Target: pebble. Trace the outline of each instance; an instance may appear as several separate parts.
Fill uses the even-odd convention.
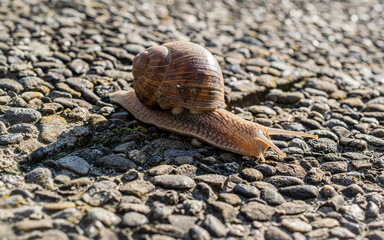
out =
[[[0,78],[0,88],[6,91],[12,91],[18,93],[22,91],[24,87],[18,82],[12,79],[6,78]]]
[[[263,175],[259,170],[251,168],[244,168],[241,172],[242,176],[248,181],[252,182],[255,181],[259,181],[263,179]]]
[[[49,168],[38,167],[28,173],[24,178],[26,183],[35,183],[39,184],[43,186],[49,186],[53,184],[52,174]]]
[[[332,228],[340,226],[339,221],[335,220],[337,219],[331,218],[321,218],[323,219],[316,220],[312,222],[311,221],[311,226],[316,229],[323,228]]]
[[[206,174],[204,175],[200,175],[195,178],[195,181],[199,182],[203,182],[215,189],[222,189],[224,186],[224,184],[227,179],[225,176],[216,174]]]
[[[33,109],[27,108],[10,108],[9,110],[5,112],[4,117],[5,118],[9,121],[16,124],[19,123],[33,123],[31,124],[38,122],[42,117],[41,113]]]
[[[220,238],[226,236],[229,230],[226,227],[221,221],[214,216],[210,214],[208,214],[202,224],[203,227],[209,231],[212,236]]]
[[[317,187],[310,185],[295,185],[297,186],[292,186],[281,188],[279,190],[280,193],[286,196],[296,199],[301,199],[316,198],[319,194]]]
[[[148,218],[144,215],[140,213],[134,212],[128,212],[127,214],[126,212],[122,218],[122,224],[125,226],[130,227],[134,227],[139,226],[145,224],[149,222]]]
[[[118,172],[125,172],[129,170],[130,169],[136,168],[136,164],[131,161],[130,160],[120,156],[112,154],[113,155],[108,155],[100,158],[96,160],[95,164],[98,166],[106,168],[110,168],[115,170]]]
[[[279,188],[284,187],[295,185],[303,185],[304,183],[304,181],[299,178],[291,176],[273,176],[264,180],[266,180],[268,182]]]
[[[285,200],[283,196],[281,194],[274,190],[269,188],[263,188],[265,189],[261,190],[261,199],[263,199],[268,205],[275,206],[280,205],[285,202]]]
[[[271,226],[265,231],[264,236],[265,239],[274,240],[291,240],[292,238],[285,232],[279,228],[277,227]]]
[[[83,200],[90,205],[95,206],[101,206],[107,204],[111,204],[119,202],[121,199],[121,193],[116,189],[118,185],[114,182],[106,180],[102,180],[102,181],[94,183],[93,185],[89,187],[82,197]]]
[[[142,180],[135,180],[125,184],[119,189],[122,193],[136,195],[134,196],[140,197],[144,196],[149,193],[155,190],[155,187],[151,182]]]
[[[68,157],[61,158],[58,160],[57,161],[58,164],[65,169],[76,173],[82,176],[86,175],[89,171],[91,166],[90,165],[89,163],[82,158],[75,156],[66,156]]]
[[[159,175],[161,176],[156,176],[152,179],[153,184],[169,189],[181,190],[186,189],[195,188],[196,184],[194,180],[186,176],[176,175]]]
[[[260,191],[255,187],[251,185],[239,183],[238,185],[237,183],[233,190],[234,193],[237,193],[245,197],[250,198],[259,198],[260,194]]]
[[[9,133],[11,134],[6,134],[0,135],[0,145],[7,145],[16,144],[21,142],[23,138],[23,135],[19,133]]]
[[[120,217],[113,213],[103,208],[98,207],[94,207],[89,209],[84,218],[84,221],[88,223],[94,223],[92,222],[98,221],[102,222],[105,226],[110,226],[118,224],[121,220]]]
[[[298,219],[283,219],[281,222],[282,226],[293,232],[300,232],[304,233],[309,232],[312,230],[312,226],[302,220]]]
[[[28,231],[37,230],[48,229],[53,228],[53,224],[51,220],[45,219],[41,220],[26,220],[19,222],[15,223],[14,228],[18,231],[22,231],[26,232]]]
[[[339,238],[348,239],[353,239],[357,236],[356,235],[347,229],[343,227],[336,227],[331,229],[330,230],[330,234],[335,237]]]
[[[195,225],[195,226],[191,228],[189,232],[191,239],[196,240],[207,240],[211,239],[211,237],[208,231],[201,227],[197,225]]]
[[[253,221],[270,221],[275,212],[275,208],[269,206],[261,203],[252,201],[245,204],[241,206],[240,210],[241,212],[248,220]]]
[[[44,205],[44,209],[47,211],[59,211],[70,208],[75,208],[76,206],[76,204],[72,202],[59,202],[57,203],[47,203]]]

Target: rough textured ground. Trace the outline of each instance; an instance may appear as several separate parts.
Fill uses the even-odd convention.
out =
[[[384,33],[383,2],[378,0],[325,1],[153,1],[141,2],[109,0],[0,0],[0,239],[208,239],[212,238],[257,239],[384,239],[384,171]],[[319,134],[319,140],[274,136],[275,142],[288,156],[284,159],[271,149],[266,152],[266,162],[222,151],[192,139],[163,131],[139,122],[121,108],[103,101],[108,92],[129,88],[132,83],[131,64],[133,57],[143,49],[172,40],[187,40],[203,45],[213,53],[222,66],[229,109],[243,118],[273,127]]]

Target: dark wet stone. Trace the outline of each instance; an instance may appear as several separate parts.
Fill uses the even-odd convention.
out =
[[[249,220],[252,221],[256,220],[257,221],[270,221],[275,212],[275,208],[269,206],[258,202],[254,202],[252,201],[241,206],[240,210],[243,215]]]
[[[118,155],[109,155],[105,156],[96,160],[95,164],[98,166],[106,168],[111,168],[119,172],[125,172],[129,170],[129,169],[136,168],[136,164],[135,164],[131,161],[130,160],[125,158]]]
[[[227,234],[229,230],[226,227],[221,221],[212,215],[210,214],[208,214],[202,224],[203,227],[208,230],[211,234],[212,235],[219,238],[221,237],[225,237]]]
[[[194,180],[186,176],[176,175],[161,175],[159,176],[155,176],[152,181],[155,185],[158,185],[165,188],[179,190],[192,188],[196,186],[196,184]]]
[[[262,199],[267,203],[272,206],[280,205],[281,204],[285,202],[285,200],[283,196],[281,194],[274,190],[269,188],[263,188],[265,189],[261,190],[261,199]]]
[[[250,198],[258,198],[260,195],[260,191],[255,187],[251,185],[239,183],[238,185],[237,183],[233,190],[234,192],[239,194],[245,197]]]
[[[141,197],[151,192],[155,189],[155,187],[151,182],[142,180],[135,180],[125,184],[119,189],[122,193],[136,195],[134,196]]]
[[[91,167],[89,163],[82,158],[75,156],[66,156],[68,157],[61,158],[56,162],[62,167],[68,170],[76,173],[80,175],[85,175],[89,172],[90,168]]]
[[[127,212],[129,213],[125,213],[122,219],[122,225],[125,226],[130,227],[134,227],[145,224],[149,222],[148,218],[144,215],[136,212]]]
[[[42,117],[41,113],[33,109],[27,108],[11,108],[5,112],[4,117],[9,121],[13,123],[34,123],[38,122],[41,118]]]
[[[301,199],[316,198],[319,194],[319,192],[315,186],[309,185],[295,185],[297,186],[292,186],[281,188],[279,190],[280,193],[286,196],[296,199]]]

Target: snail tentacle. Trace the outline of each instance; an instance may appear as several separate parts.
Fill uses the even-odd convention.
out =
[[[266,126],[267,133],[270,135],[279,135],[296,136],[300,136],[313,138],[318,139],[318,137],[319,136],[306,133],[290,131],[281,129],[271,128],[267,128]]]
[[[283,157],[286,157],[286,154],[281,151],[271,140],[264,136],[264,135],[261,130],[258,130],[255,135],[257,139],[258,140],[259,140],[266,144],[277,152]]]

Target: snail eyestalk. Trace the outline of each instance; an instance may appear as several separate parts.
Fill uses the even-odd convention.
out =
[[[293,136],[297,136],[308,137],[318,139],[318,137],[319,136],[310,134],[299,132],[295,132],[281,129],[271,128],[266,128],[267,131],[269,135],[280,135]]]

